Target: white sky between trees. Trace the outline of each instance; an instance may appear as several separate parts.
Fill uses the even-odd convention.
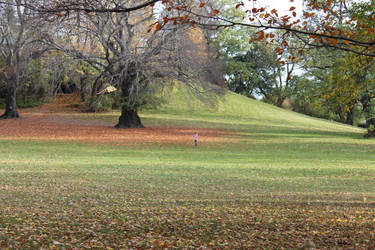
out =
[[[301,17],[303,12],[303,0],[294,0],[294,2],[290,2],[290,0],[258,0],[254,3],[251,1],[244,0],[245,6],[245,8],[251,9],[254,7],[266,7],[269,13],[272,9],[276,9],[278,12],[279,16],[288,15],[292,15],[292,11],[289,11],[292,6],[296,8],[294,11],[297,13],[297,17],[294,19],[297,19]],[[298,75],[303,73],[302,69],[296,68],[298,69],[295,69],[294,73]],[[261,99],[263,97],[255,95],[256,100],[257,99]],[[286,76],[286,72],[285,71],[283,74],[283,80]]]
[[[278,11],[279,15],[284,15],[289,14],[290,16],[291,12],[289,10],[291,6],[292,6],[296,7],[297,17],[301,15],[302,13],[303,0],[294,0],[294,2],[290,2],[290,0],[257,0],[255,3],[255,7],[259,7],[263,6],[269,8],[269,10],[275,9]],[[246,7],[253,7],[253,3],[252,1],[248,1],[244,1]]]

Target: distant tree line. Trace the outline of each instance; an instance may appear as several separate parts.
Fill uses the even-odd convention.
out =
[[[298,112],[313,116],[337,121],[352,125],[358,125],[368,127],[370,136],[374,135],[375,100],[375,84],[374,75],[375,71],[374,58],[371,54],[371,48],[366,47],[362,50],[370,53],[358,53],[336,48],[337,41],[330,41],[335,45],[319,42],[308,45],[300,37],[292,36],[285,36],[284,30],[270,31],[264,30],[263,39],[258,39],[260,34],[253,27],[246,25],[235,25],[212,36],[214,42],[221,53],[227,65],[226,76],[227,85],[232,91],[282,107],[288,108]],[[313,30],[321,26],[322,16],[326,17],[326,13],[330,13],[339,20],[335,23],[330,24],[332,30],[345,29],[353,33],[351,38],[359,40],[365,37],[369,40],[375,40],[374,32],[370,27],[374,27],[375,22],[373,10],[370,3],[364,2],[360,4],[353,1],[331,1],[331,5],[314,5],[307,1],[304,6],[304,18],[301,22],[306,23],[306,30]],[[221,14],[224,20],[229,20],[233,23],[241,23],[246,10],[233,7],[229,1],[221,0]],[[362,23],[366,22],[364,30],[353,31],[353,23],[347,20],[357,20]],[[316,13],[314,19],[305,13]],[[351,44],[352,50],[360,48]],[[254,34],[255,39],[248,34]],[[339,42],[346,45],[347,42]]]

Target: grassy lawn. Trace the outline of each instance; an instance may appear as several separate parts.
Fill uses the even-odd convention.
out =
[[[231,94],[218,102],[214,111],[193,102],[192,107],[186,108],[179,101],[156,111],[144,111],[141,117],[147,126],[173,126],[222,129],[231,131],[238,140],[219,143],[200,143],[199,147],[161,144],[154,142],[124,146],[114,143],[97,145],[88,143],[0,139],[0,247],[21,248],[145,248],[280,248],[307,248],[312,245],[318,248],[375,248],[375,141],[363,139],[364,130],[307,117]],[[102,114],[65,114],[82,119],[96,119],[114,122],[119,113],[113,112]]]

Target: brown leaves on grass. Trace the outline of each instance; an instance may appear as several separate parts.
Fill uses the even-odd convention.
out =
[[[183,193],[173,190],[168,187],[161,189],[154,187],[146,190],[144,186],[151,185],[148,178],[140,178],[141,169],[134,167],[128,172],[119,165],[116,172],[108,172],[106,179],[100,171],[91,165],[74,171],[57,166],[47,169],[39,168],[37,163],[31,166],[25,166],[27,172],[11,170],[19,165],[15,163],[9,171],[0,172],[0,248],[29,249],[49,248],[64,249],[104,248],[125,249],[165,248],[172,249],[196,248],[201,249],[282,249],[315,247],[319,249],[375,249],[375,203],[353,203],[339,202],[335,204],[284,202],[280,199],[279,203],[258,202],[239,196],[228,199],[202,199],[200,194],[185,194],[193,189],[182,185]],[[34,110],[18,120],[0,121],[0,132],[1,136],[23,139],[27,135],[30,139],[99,141],[118,142],[155,142],[182,143],[191,141],[193,129],[155,128],[135,130],[117,130],[92,121],[75,120],[49,113],[38,113]],[[226,132],[211,130],[197,130],[204,134],[202,140],[225,140]],[[202,186],[208,186],[202,177]],[[135,178],[129,177],[133,173]]]
[[[236,204],[192,201],[179,203],[179,202],[166,205],[149,206],[146,204],[138,204],[140,207],[128,207],[108,204],[106,207],[96,206],[81,208],[70,207],[54,210],[53,205],[47,209],[33,208],[28,209],[16,208],[1,208],[0,225],[0,247],[11,247],[20,248],[24,247],[103,248],[154,248],[158,249],[167,248],[194,248],[249,249],[258,248],[277,249],[304,248],[312,245],[319,249],[324,248],[375,248],[375,241],[374,210],[364,205],[356,207],[347,207],[342,205],[272,204],[265,204],[244,202]]]
[[[69,112],[73,112],[68,104],[76,102],[79,97],[72,95],[62,95],[53,102],[46,104],[41,107],[22,111],[20,119],[4,120],[0,120],[0,137],[11,139],[30,140],[60,140],[101,143],[114,143],[126,145],[141,143],[164,143],[173,144],[192,145],[193,141],[193,136],[195,132],[199,132],[199,141],[204,143],[217,142],[231,142],[239,139],[233,137],[233,133],[227,131],[211,129],[178,128],[174,127],[161,128],[157,127],[150,127],[143,129],[131,129],[123,130],[113,128],[113,124],[99,121],[78,119],[69,117]]]
[[[238,139],[231,137],[231,132],[211,129],[178,128],[174,127],[164,128],[150,127],[143,129],[132,129],[122,130],[113,128],[112,124],[95,121],[88,121],[76,119],[71,119],[60,115],[48,114],[24,113],[20,119],[12,120],[2,120],[0,123],[0,136],[10,139],[53,140],[58,140],[105,143],[115,143],[127,145],[141,143],[160,143],[181,144],[185,145],[193,143],[193,136],[196,131],[200,134],[199,138],[200,142],[230,142]]]

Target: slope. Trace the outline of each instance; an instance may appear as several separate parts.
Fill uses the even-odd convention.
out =
[[[170,96],[169,103],[156,110],[148,110],[143,112],[142,116],[145,121],[146,125],[157,126],[183,126],[225,129],[245,133],[257,134],[259,136],[310,136],[314,137],[318,136],[339,136],[361,138],[365,131],[362,129],[350,126],[331,121],[315,118],[283,109],[227,91],[220,95],[214,95],[210,92],[198,95],[181,86]]]

